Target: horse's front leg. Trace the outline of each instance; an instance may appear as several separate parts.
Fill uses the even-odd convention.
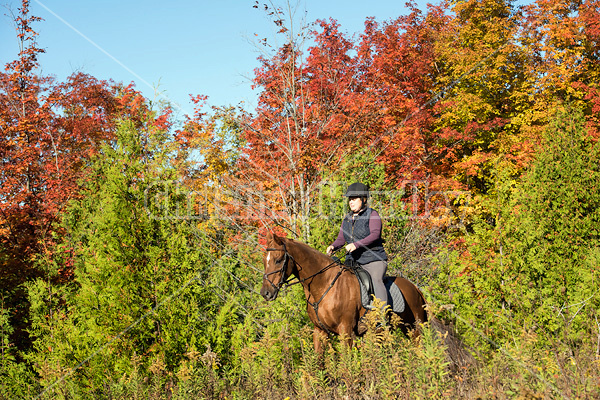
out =
[[[315,351],[317,354],[322,355],[323,353],[323,344],[326,344],[328,341],[328,336],[326,332],[322,329],[316,326],[315,325],[313,332],[313,343]]]
[[[343,341],[343,343],[347,345],[348,348],[351,348],[353,345],[354,336],[353,325],[349,323],[343,323],[338,326],[340,337]]]

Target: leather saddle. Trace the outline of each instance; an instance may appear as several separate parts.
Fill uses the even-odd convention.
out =
[[[372,279],[369,273],[358,264],[354,263],[350,267],[356,276],[359,283],[361,294],[361,301],[364,308],[368,310],[373,309],[371,304],[374,296],[374,287]],[[402,313],[405,309],[405,300],[402,293],[395,283],[395,277],[385,276],[384,279],[384,284],[388,293],[388,304],[395,313]]]

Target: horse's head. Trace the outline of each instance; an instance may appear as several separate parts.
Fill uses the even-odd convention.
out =
[[[267,235],[267,247],[263,262],[264,260],[265,271],[263,277],[263,284],[260,293],[267,301],[275,300],[281,288],[291,276],[294,262],[287,249],[283,239],[269,232]]]

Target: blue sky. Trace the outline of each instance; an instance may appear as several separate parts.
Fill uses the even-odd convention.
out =
[[[40,34],[38,42],[47,51],[40,58],[43,75],[54,75],[61,81],[75,71],[85,72],[99,79],[110,79],[126,83],[133,81],[146,97],[155,98],[156,86],[163,96],[178,104],[182,113],[192,113],[189,94],[209,95],[209,103],[215,105],[239,104],[242,100],[250,110],[256,104],[256,93],[251,90],[250,78],[258,64],[256,60],[259,53],[252,41],[258,38],[274,39],[273,27],[262,10],[253,8],[256,0],[172,0],[168,1],[108,0],[102,1],[80,0],[31,0],[30,13],[45,19],[34,26]],[[338,20],[342,29],[351,35],[362,32],[366,17],[374,17],[379,21],[386,21],[407,13],[404,0],[339,1],[315,0],[290,1],[300,15],[305,15],[307,22],[330,17]],[[0,61],[3,65],[17,57],[18,49],[15,32],[6,7],[17,10],[21,3],[16,0],[0,0],[0,5],[4,6],[0,23]],[[418,1],[419,7],[425,10],[426,1]],[[285,5],[286,1],[278,1],[275,5]]]

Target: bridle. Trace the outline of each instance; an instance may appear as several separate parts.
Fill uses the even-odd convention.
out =
[[[265,251],[284,251],[284,258],[282,261],[282,266],[280,269],[263,274],[263,279],[267,280],[273,287],[279,290],[285,285],[290,286],[301,283],[314,277],[324,272],[330,268],[334,266],[338,265],[338,262],[331,263],[325,267],[313,274],[309,276],[302,279],[298,278],[298,280],[294,282],[290,282],[293,278],[291,274],[287,277],[285,277],[285,273],[287,269],[287,264],[290,259],[295,261],[292,255],[288,252],[286,247],[284,243],[282,243],[283,248],[266,248]],[[271,274],[282,273],[282,278],[277,286],[268,278]],[[334,251],[335,254],[339,249]],[[344,265],[343,268],[347,269]]]
[[[266,280],[278,291],[291,280],[292,276],[291,274],[287,277],[285,276],[289,260],[293,260],[293,258],[288,252],[284,243],[282,243],[283,248],[266,248],[266,252],[273,251],[284,251],[284,258],[282,261],[282,265],[280,269],[263,274],[263,279]],[[277,285],[272,282],[269,278],[269,276],[280,272],[281,276],[281,280]]]

